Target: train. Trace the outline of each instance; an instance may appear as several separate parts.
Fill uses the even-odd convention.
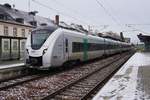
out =
[[[101,57],[104,55],[110,55],[121,52],[129,50],[131,50],[131,44],[101,37],[90,35],[83,32],[73,30],[60,27],[56,26],[42,26],[33,30],[29,35],[26,42],[26,64],[29,68],[42,69],[48,69],[52,67],[59,67],[70,62],[80,62],[89,60]]]

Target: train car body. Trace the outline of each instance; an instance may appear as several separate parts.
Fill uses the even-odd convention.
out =
[[[27,53],[26,54],[26,64],[31,68],[43,69],[47,69],[51,67],[57,67],[63,65],[64,63],[72,61],[72,62],[77,61],[84,61],[100,57],[106,54],[108,55],[123,51],[122,48],[127,44],[124,44],[118,41],[118,42],[109,39],[105,39],[97,36],[87,35],[83,33],[66,29],[58,27],[52,26],[45,26],[36,29],[32,31],[30,35],[28,36],[26,46]]]

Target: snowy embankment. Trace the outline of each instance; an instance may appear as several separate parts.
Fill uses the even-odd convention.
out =
[[[150,53],[135,53],[122,67],[109,81],[99,92],[93,99],[94,100],[131,100],[138,99],[142,96],[143,96],[144,91],[140,91],[137,87],[138,82],[139,70],[138,72],[139,67],[144,66],[150,65]]]

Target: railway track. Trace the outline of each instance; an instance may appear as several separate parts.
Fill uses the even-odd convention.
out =
[[[12,88],[4,88],[4,89],[0,91],[0,100],[13,100],[11,99],[18,100],[35,100],[46,99],[52,98],[57,100],[57,99],[59,100],[62,92],[66,90],[81,82],[82,81],[86,80],[86,78],[91,77],[95,74],[93,73],[98,73],[99,71],[103,69],[107,70],[110,69],[109,65],[113,64],[113,62],[117,60],[119,61],[121,60],[121,56],[124,57],[126,56],[124,55],[130,55],[127,53],[122,53],[124,54],[119,54],[99,61],[88,64],[85,64],[74,68],[70,70],[66,70],[66,71],[51,75],[47,76],[39,76],[39,78],[27,81],[21,82],[23,83],[18,83],[12,87],[10,86]],[[89,82],[86,84],[90,85]],[[94,91],[91,89],[90,89],[90,91]],[[76,89],[79,90],[80,90],[80,88]],[[77,85],[80,86],[80,85],[81,84]],[[81,86],[83,86],[82,83]],[[99,74],[95,75],[96,76]],[[85,83],[84,84],[86,87]],[[95,84],[97,83],[92,83]],[[90,87],[92,88],[93,86]],[[63,96],[66,97],[68,96]],[[77,100],[79,99],[74,99]],[[92,82],[91,80],[90,82]],[[94,80],[93,82],[95,82]],[[94,87],[96,87],[95,85]],[[75,86],[74,88],[76,88]],[[60,97],[59,95],[60,93]],[[83,95],[82,97],[84,97]],[[66,92],[63,92],[64,93]],[[90,93],[91,95],[91,92]]]
[[[29,72],[30,73],[25,74],[15,77],[14,77],[7,79],[0,80],[0,91],[5,90],[11,88],[13,88],[15,86],[20,85],[24,83],[32,81],[37,80],[44,77],[56,74],[59,70],[56,71],[56,70],[53,72],[49,73],[49,71],[42,72],[37,70],[37,72],[33,71]]]
[[[122,58],[119,58],[115,59],[115,62],[112,62],[108,64],[106,64],[104,68],[101,68],[91,72],[84,76],[78,79],[73,82],[70,83],[54,92],[43,98],[41,99],[44,100],[86,100],[90,97],[92,92],[96,90],[99,85],[101,85],[103,81],[107,79],[110,75],[112,75],[114,71],[124,63],[130,56],[128,55]]]
[[[15,86],[22,84],[26,82],[32,81],[43,77],[48,75],[46,74],[42,75],[37,75],[23,76],[18,78],[12,79],[5,81],[1,82],[0,85],[0,90],[3,90],[14,87]]]

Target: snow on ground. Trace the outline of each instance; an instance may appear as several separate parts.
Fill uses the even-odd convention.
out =
[[[138,98],[137,96],[141,95],[142,96],[143,94],[144,93],[138,90],[137,89],[138,71],[139,67],[143,66],[147,66],[150,65],[150,53],[135,53],[122,67],[108,82],[98,93],[93,99],[94,100],[134,100]]]

